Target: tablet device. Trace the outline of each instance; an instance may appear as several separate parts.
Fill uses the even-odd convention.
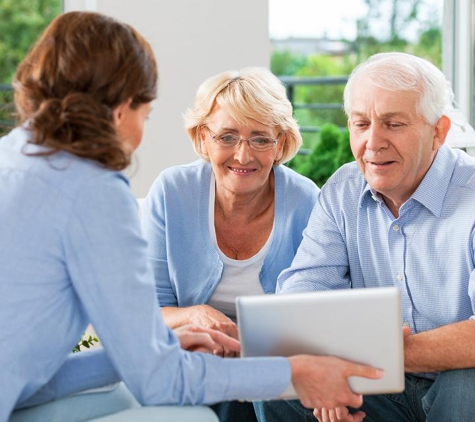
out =
[[[348,381],[351,388],[355,393],[366,394],[397,393],[404,390],[404,365],[402,319],[400,291],[395,287],[380,287],[273,295],[241,296],[236,299],[237,317],[242,357],[273,356],[289,356],[299,354],[332,355],[351,361],[369,365],[384,370],[384,377],[378,380],[371,380],[360,377],[350,377]],[[285,399],[298,398],[295,390],[291,386],[278,398]]]

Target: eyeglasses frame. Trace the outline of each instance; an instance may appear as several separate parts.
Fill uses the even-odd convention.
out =
[[[232,147],[236,149],[240,147],[243,141],[247,142],[250,148],[257,152],[264,152],[275,148],[278,142],[278,139],[282,133],[280,131],[276,139],[273,139],[269,136],[262,136],[258,135],[247,138],[239,137],[238,143],[232,146]],[[273,144],[268,148],[261,150],[256,149],[250,142],[253,138],[257,138],[262,137],[268,138],[273,140]],[[224,148],[231,148],[230,146],[226,146],[220,143],[218,138],[220,135],[213,131],[207,126],[203,124],[203,127],[207,129],[212,140]]]

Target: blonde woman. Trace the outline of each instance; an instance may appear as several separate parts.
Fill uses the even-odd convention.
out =
[[[173,328],[192,323],[220,330],[237,339],[235,299],[238,295],[274,294],[278,274],[290,265],[302,238],[302,232],[306,225],[319,191],[313,182],[283,165],[296,154],[302,142],[301,136],[283,85],[270,71],[260,68],[248,68],[240,71],[228,71],[210,78],[199,87],[193,106],[185,115],[187,132],[200,159],[188,165],[173,167],[161,173],[149,192],[143,211],[143,224],[144,234],[149,244],[149,254],[154,270],[158,297],[165,320]],[[254,412],[251,405],[235,403],[233,408],[224,410],[222,404],[218,412],[223,421],[253,420]],[[234,356],[234,352],[223,346],[214,352],[224,356]]]

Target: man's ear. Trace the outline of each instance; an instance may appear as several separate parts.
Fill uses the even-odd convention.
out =
[[[124,111],[128,106],[129,108],[132,101],[132,98],[130,98],[125,101],[117,106],[112,110],[112,114],[114,123],[117,128],[121,123],[124,115]]]
[[[436,151],[445,143],[447,136],[451,126],[451,121],[449,117],[444,114],[438,121],[435,126],[435,130],[433,144],[433,150]]]

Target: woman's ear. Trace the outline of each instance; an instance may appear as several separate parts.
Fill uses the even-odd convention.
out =
[[[286,140],[286,133],[282,133],[279,138],[277,145],[277,152],[276,157],[274,161],[275,163],[279,162],[282,158],[284,149],[284,147]]]
[[[119,127],[122,122],[124,115],[124,111],[129,107],[132,102],[132,98],[130,98],[125,101],[117,106],[112,110],[112,113],[113,121],[116,127]]]
[[[201,152],[205,155],[207,156],[208,155],[206,145],[205,138],[206,140],[206,134],[203,126],[200,126],[198,129],[198,135],[200,140],[200,144]]]

